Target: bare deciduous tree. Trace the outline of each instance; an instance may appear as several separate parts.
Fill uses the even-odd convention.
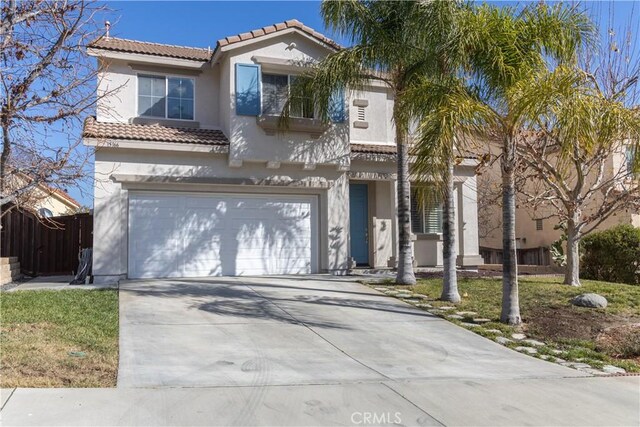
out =
[[[101,31],[97,18],[105,7],[96,3],[74,0],[53,1],[45,0],[4,0],[1,7],[0,36],[0,126],[2,130],[2,152],[0,158],[0,205],[17,206],[33,201],[35,189],[62,188],[74,185],[86,175],[84,169],[91,154],[81,146],[80,129],[84,117],[94,110],[97,100],[95,87],[98,71],[95,61],[87,56],[86,47]],[[112,91],[99,96],[110,96]],[[46,195],[45,190],[36,193]]]
[[[620,41],[611,28],[609,32],[610,39],[598,53],[588,49],[582,52],[580,67],[560,68],[538,78],[526,91],[539,94],[553,88],[551,97],[543,108],[533,132],[524,136],[518,150],[522,159],[521,176],[527,184],[520,187],[522,201],[540,212],[545,218],[557,218],[566,230],[566,263],[565,284],[579,287],[579,244],[581,239],[602,224],[613,215],[640,211],[640,180],[637,174],[640,160],[638,149],[640,142],[640,110],[638,106],[638,81],[640,77],[640,63],[634,52],[637,47],[634,30],[628,29]]]

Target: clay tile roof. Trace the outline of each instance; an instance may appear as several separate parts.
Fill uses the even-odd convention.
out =
[[[81,206],[80,203],[73,198],[66,192],[60,189],[49,187],[48,190],[58,195],[69,202],[71,204],[77,206]]]
[[[217,130],[194,128],[183,128],[154,125],[150,125],[119,123],[107,123],[97,122],[94,117],[90,117],[85,120],[83,134],[84,137],[103,139],[130,140],[162,142],[183,143],[201,144],[208,145],[228,145],[229,141],[221,130]]]
[[[154,43],[110,37],[101,37],[90,43],[89,47],[120,52],[143,54],[152,55],[207,62],[212,57],[212,51],[208,49],[189,47],[171,45]]]
[[[228,37],[218,40],[217,44],[217,48],[226,46],[246,40],[259,38],[259,37],[276,32],[285,30],[289,28],[296,28],[312,37],[337,50],[342,49],[339,44],[320,33],[305,25],[297,20],[293,19],[278,23],[248,32]]]
[[[356,143],[350,145],[352,152],[360,153],[377,154],[391,154],[396,155],[396,145],[365,144],[354,144]]]

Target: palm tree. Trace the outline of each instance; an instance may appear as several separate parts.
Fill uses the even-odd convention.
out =
[[[466,14],[462,14],[458,23],[461,32],[462,62],[454,72],[458,78],[438,81],[424,79],[408,92],[415,106],[425,110],[419,130],[418,154],[416,168],[426,174],[443,176],[445,201],[452,190],[448,174],[456,140],[458,145],[476,134],[482,125],[485,133],[499,139],[502,145],[501,164],[502,176],[503,230],[503,291],[501,321],[514,325],[521,323],[519,305],[515,235],[515,171],[517,163],[516,146],[528,116],[517,88],[539,70],[545,69],[550,61],[566,62],[575,60],[577,48],[593,35],[593,27],[585,15],[562,5],[550,7],[544,4],[521,8],[482,6],[465,8]]]
[[[436,190],[443,202],[443,274],[443,287],[441,299],[455,303],[461,301],[457,286],[456,257],[456,216],[454,206],[454,168],[461,151],[474,149],[474,145],[469,142],[479,135],[492,118],[492,112],[467,86],[464,79],[447,76],[443,73],[440,78],[426,77],[422,79],[407,92],[410,105],[409,110],[416,114],[422,111],[415,137],[415,160],[412,171],[416,177],[420,177]]]
[[[482,6],[469,16],[468,26],[474,29],[477,39],[470,55],[470,65],[474,72],[475,82],[483,91],[483,102],[493,110],[492,130],[502,143],[501,164],[502,177],[503,273],[503,288],[501,321],[513,325],[521,323],[519,306],[515,228],[515,172],[517,164],[517,153],[518,139],[523,136],[523,125],[528,118],[522,104],[517,88],[518,84],[530,78],[535,72],[548,66],[552,60],[562,63],[575,62],[578,48],[593,37],[594,28],[587,16],[573,7],[568,8],[562,4],[551,6],[542,3],[521,8]]]
[[[322,119],[330,118],[332,100],[336,91],[360,91],[373,81],[384,84],[394,98],[393,117],[397,150],[397,200],[399,239],[398,267],[396,280],[398,284],[411,285],[416,283],[412,262],[410,202],[411,195],[410,182],[409,124],[413,118],[402,111],[407,90],[418,79],[437,70],[434,52],[446,44],[446,32],[440,31],[447,24],[447,12],[461,3],[442,1],[429,2],[415,1],[389,2],[377,1],[338,0],[322,2],[321,11],[326,27],[351,41],[351,46],[328,55],[291,88],[290,100],[308,94],[312,94],[316,110]],[[285,107],[282,117],[286,123],[289,108]]]

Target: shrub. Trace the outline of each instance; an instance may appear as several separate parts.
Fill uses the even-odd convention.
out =
[[[640,277],[639,273],[640,263],[640,229],[629,225],[621,225],[589,235],[582,239],[582,251],[581,270],[580,274],[583,278],[630,284],[638,284]]]

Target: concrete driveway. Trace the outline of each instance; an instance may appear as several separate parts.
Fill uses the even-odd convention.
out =
[[[118,389],[0,389],[2,425],[115,426],[152,425],[287,426],[448,425],[489,426],[535,425],[600,426],[640,424],[640,377],[592,378],[580,372],[517,353],[438,318],[347,280],[319,276],[309,277],[131,281],[120,284],[121,343]]]
[[[149,280],[122,282],[120,289],[120,361],[118,387],[248,386],[315,384],[339,384],[388,380],[553,378],[586,376],[581,372],[543,361],[515,352],[423,311],[357,283],[321,276],[317,279],[309,277],[228,278],[194,280]]]

